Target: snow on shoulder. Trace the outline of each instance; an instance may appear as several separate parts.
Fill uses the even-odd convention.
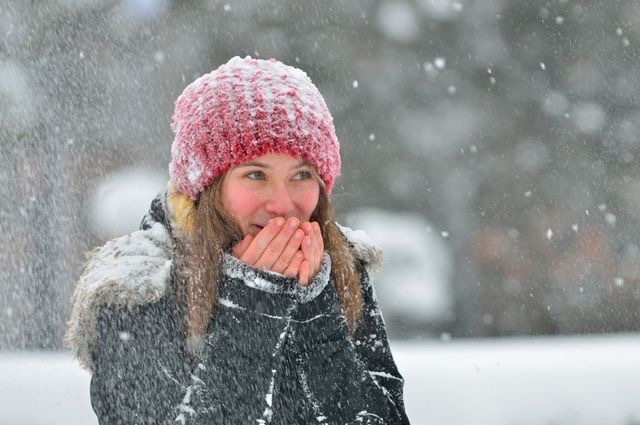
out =
[[[381,267],[383,259],[383,255],[382,251],[366,232],[359,230],[355,230],[345,226],[336,223],[338,227],[352,246],[356,258],[364,262],[367,267],[371,271],[376,271]]]
[[[97,321],[98,307],[104,305],[113,305],[130,308],[136,305],[154,302],[162,298],[168,285],[172,263],[171,237],[163,225],[156,223],[150,229],[137,231],[110,241],[90,253],[89,259],[77,284],[73,297],[73,308],[66,337],[67,343],[82,366],[91,369],[90,348],[97,337]]]

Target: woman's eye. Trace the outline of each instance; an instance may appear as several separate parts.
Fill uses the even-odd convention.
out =
[[[311,178],[312,176],[310,172],[308,171],[301,171],[297,173],[296,173],[294,177],[294,180],[307,180]]]
[[[263,172],[261,171],[254,171],[247,173],[245,176],[252,180],[264,180],[265,178],[265,176]]]

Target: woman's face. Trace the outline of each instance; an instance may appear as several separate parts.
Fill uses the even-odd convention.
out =
[[[222,200],[224,208],[236,220],[244,236],[248,234],[256,235],[272,218],[279,217],[287,218],[296,217],[302,222],[309,221],[318,203],[320,188],[320,184],[312,166],[287,154],[266,154],[243,164],[236,166],[226,173],[222,187]]]

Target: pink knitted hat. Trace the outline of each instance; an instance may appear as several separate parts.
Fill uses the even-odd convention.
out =
[[[327,193],[331,192],[335,179],[340,173],[339,144],[336,137],[332,117],[322,96],[306,74],[300,70],[277,61],[234,57],[230,61],[188,85],[176,101],[172,125],[175,137],[171,150],[170,177],[178,189],[195,200],[216,178],[235,166],[267,153],[286,153],[309,162],[313,166],[325,185]]]

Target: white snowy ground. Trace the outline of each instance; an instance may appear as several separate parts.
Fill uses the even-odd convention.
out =
[[[413,425],[535,425],[637,425],[640,421],[640,335],[485,340],[435,341],[419,343],[399,342],[392,343],[397,363],[406,380],[405,393],[408,414]],[[90,408],[88,391],[89,375],[78,367],[67,352],[55,353],[0,353],[0,425],[93,425],[97,423]]]

